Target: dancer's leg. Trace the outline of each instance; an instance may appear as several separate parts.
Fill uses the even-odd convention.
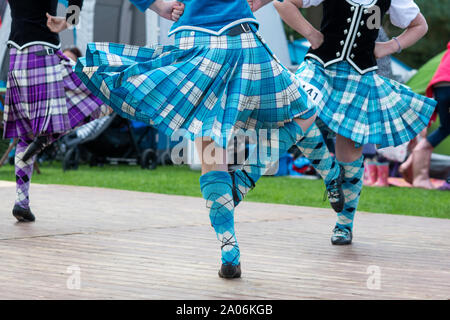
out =
[[[265,163],[258,155],[255,157],[251,157],[243,164],[242,169],[234,171],[232,174],[235,192],[235,207],[242,201],[245,196],[255,185],[255,184],[273,163]],[[304,132],[309,129],[309,128],[315,119],[315,116],[308,119],[297,119],[294,121],[287,123],[282,127],[279,128],[278,135],[278,153],[280,156],[289,150],[289,148],[300,140],[304,136]]]
[[[307,122],[301,119],[296,119],[296,122],[289,123],[280,129],[280,155],[286,152],[292,145],[296,145],[300,150],[311,162],[313,166],[323,179],[327,187],[329,200],[333,208],[337,211],[341,211],[344,203],[342,191],[340,186],[342,181],[341,171],[335,160],[330,154],[320,131],[316,124],[312,122],[315,118],[313,117]],[[261,164],[255,165],[244,164],[243,170],[237,170],[234,174],[234,182],[238,191],[235,206],[239,203],[264,173],[265,169]]]
[[[48,146],[59,139],[67,133],[55,133],[53,134],[46,134],[40,135],[35,138],[34,138],[32,142],[30,142],[28,147],[25,151],[22,157],[23,161],[27,162],[27,161],[33,157],[38,155],[41,152]]]
[[[20,221],[25,222],[34,221],[35,218],[31,212],[29,205],[29,190],[33,171],[33,167],[34,163],[36,157],[32,157],[27,161],[23,161],[22,157],[29,144],[32,141],[25,138],[21,138],[16,146],[15,159],[16,190],[16,198],[15,205],[13,211],[13,215]]]
[[[315,123],[313,124],[306,134],[296,145],[305,157],[309,159],[312,165],[319,174],[324,180],[324,181],[327,186],[330,182],[338,177],[340,171],[335,159],[329,152],[320,130]]]
[[[210,211],[209,215],[212,225],[221,244],[221,255],[222,265],[218,275],[224,278],[235,278],[240,277],[241,273],[240,264],[240,252],[235,233],[234,220],[234,207],[232,191],[232,181],[227,169],[224,150],[220,148],[214,148],[214,142],[198,140],[196,142],[199,151],[201,150],[200,158],[202,159],[202,175],[200,178],[200,185],[203,196]]]
[[[337,214],[337,222],[331,240],[333,244],[350,244],[352,240],[353,223],[359,200],[363,184],[364,164],[362,153],[362,147],[358,148],[355,147],[355,143],[351,140],[338,135],[336,141],[336,156],[345,173],[344,181],[342,186],[344,191],[345,199],[344,209]]]
[[[334,157],[330,153],[323,137],[322,133],[315,123],[313,124],[302,139],[295,145],[301,151],[304,156],[310,160],[317,173],[321,176],[325,183],[328,195],[328,198],[333,209],[337,212],[343,211],[344,201],[344,197],[341,186],[344,177],[344,173]]]

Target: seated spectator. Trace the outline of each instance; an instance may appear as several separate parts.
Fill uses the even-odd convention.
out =
[[[70,48],[66,48],[63,52],[64,55],[70,59],[75,62],[79,59],[78,58],[82,57],[82,54],[79,48],[75,47],[68,47]]]
[[[443,140],[449,136],[450,132],[450,43],[449,41],[446,53],[442,59],[440,64],[433,78],[428,86],[426,93],[430,97],[434,96],[438,103],[436,107],[439,115],[440,123],[439,128],[418,142],[407,161],[399,168],[406,181],[417,187],[427,189],[435,189],[430,180],[429,173],[432,152],[436,146],[440,144]]]

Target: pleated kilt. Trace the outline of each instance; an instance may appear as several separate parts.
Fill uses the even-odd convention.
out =
[[[34,45],[21,50],[10,48],[10,67],[8,75],[7,90],[5,100],[4,125],[4,138],[14,138],[28,136],[35,136],[43,134],[65,133],[80,125],[109,113],[109,108],[99,99],[90,92],[73,71],[73,63],[59,51],[52,55],[39,56],[35,53],[46,48],[41,45]]]
[[[286,69],[276,58],[257,33],[252,31],[235,36],[222,35],[218,36],[196,31],[180,31],[175,36],[175,46],[136,47],[128,45],[108,43],[89,43],[86,57],[77,63],[76,72],[89,89],[122,116],[154,125],[161,129],[165,134],[170,135],[182,128],[191,140],[200,137],[210,137],[222,147],[227,147],[231,137],[238,131],[278,128],[296,117],[308,118],[315,114],[315,108],[293,74]]]
[[[306,59],[295,73],[304,88],[316,104],[319,118],[331,131],[352,140],[359,145],[374,144],[384,147],[401,145],[413,139],[426,127],[435,108],[436,101],[415,93],[410,88],[395,81],[377,75],[375,71],[361,75],[347,62],[343,61],[324,68],[321,63],[313,59]]]

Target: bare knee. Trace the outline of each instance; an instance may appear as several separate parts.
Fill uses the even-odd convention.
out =
[[[336,140],[336,156],[339,161],[348,163],[353,162],[359,159],[362,155],[362,146],[360,147],[356,147],[356,143],[353,141],[349,139],[339,135],[337,135]]]
[[[202,175],[211,171],[227,171],[228,169],[227,161],[226,156],[226,151],[222,148],[218,147],[215,143],[211,138],[197,138],[195,141],[196,146],[199,157],[202,164]]]
[[[317,114],[314,114],[314,115],[307,119],[303,119],[299,118],[294,119],[295,122],[302,128],[303,132],[306,132],[311,126],[315,121],[317,117]]]

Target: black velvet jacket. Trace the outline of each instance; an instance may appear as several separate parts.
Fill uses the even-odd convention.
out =
[[[56,48],[60,46],[60,40],[58,34],[52,32],[48,29],[46,13],[55,16],[57,11],[58,0],[9,0],[9,4],[11,9],[12,22],[9,43],[19,48],[24,48],[33,44],[45,44]],[[68,0],[69,5],[75,5],[81,8],[84,0]]]
[[[305,57],[317,59],[326,66],[345,60],[349,62],[359,73],[363,74],[377,69],[377,65],[374,53],[375,44],[383,18],[389,9],[391,4],[391,0],[373,0],[369,5],[360,5],[349,0],[325,0],[323,4],[324,6],[324,16],[321,27],[321,31],[324,35],[324,43],[316,50],[310,49]]]

